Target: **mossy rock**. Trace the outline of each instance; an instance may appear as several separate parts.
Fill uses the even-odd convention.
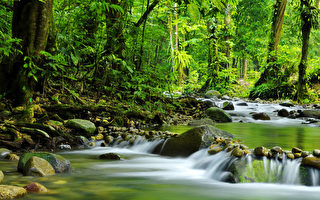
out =
[[[207,116],[211,119],[216,122],[232,122],[232,117],[227,113],[221,109],[220,108],[212,107],[206,110],[206,112]]]
[[[208,118],[203,118],[205,119],[193,120],[188,123],[188,126],[192,126],[196,127],[197,126],[208,125],[215,126],[215,124],[213,120]]]
[[[225,131],[220,130],[212,126],[207,125],[209,126],[202,126],[196,127],[174,138],[170,138],[164,143],[162,147],[162,151],[160,153],[161,155],[170,156],[180,156],[184,157],[188,156],[197,151],[200,149],[209,147],[215,140],[217,137],[231,138],[234,136],[233,135]]]
[[[88,120],[78,119],[71,119],[66,122],[66,127],[74,129],[80,132],[80,134],[78,135],[84,134],[89,137],[93,135],[96,129],[96,128],[95,124]]]
[[[7,185],[0,185],[0,200],[3,200],[14,199],[22,197],[27,194],[27,192],[24,188],[15,186]]]
[[[210,90],[206,92],[204,96],[206,98],[212,98],[216,97],[217,98],[221,98],[221,95],[219,91],[214,90]]]
[[[45,159],[47,161],[51,164],[54,169],[56,173],[66,173],[71,172],[71,165],[69,161],[62,157],[62,156],[51,153],[41,152],[37,152],[33,153],[26,153],[21,156],[19,160],[18,166],[18,170],[19,172],[23,172],[23,168],[24,170],[26,164],[31,157],[34,156]]]
[[[47,161],[45,159],[34,156],[32,156],[27,162],[23,170],[23,174],[26,176],[39,176],[41,177],[53,175],[55,174],[55,171],[51,164]]]

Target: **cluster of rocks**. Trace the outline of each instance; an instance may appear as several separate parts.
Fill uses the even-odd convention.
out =
[[[26,153],[19,157],[11,152],[10,150],[2,148],[0,151],[0,160],[11,160],[9,155],[15,155],[15,158],[18,158],[17,163],[18,161],[17,170],[26,176],[34,176],[38,177],[51,176],[57,173],[67,173],[71,172],[71,166],[70,162],[61,156],[51,153],[40,152]],[[39,183],[35,182],[30,183],[23,187],[21,187],[10,185],[2,185],[5,179],[5,174],[0,169],[0,199],[13,199],[24,196],[29,193],[44,193],[48,192],[47,188]]]

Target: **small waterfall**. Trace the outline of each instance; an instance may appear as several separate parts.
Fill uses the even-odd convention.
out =
[[[319,176],[320,174],[318,169],[309,169],[310,171],[309,170],[310,174],[311,184],[312,186],[316,186],[320,185],[320,176]]]
[[[138,135],[134,140],[133,144],[128,141],[123,141],[121,137],[117,138],[117,139],[112,146],[114,147],[121,148],[127,148],[136,151],[146,153],[152,153],[155,148],[163,141],[162,139],[151,141],[146,140],[146,139],[141,136]]]

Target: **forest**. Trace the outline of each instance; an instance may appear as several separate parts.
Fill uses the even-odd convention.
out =
[[[320,195],[320,133],[320,0],[0,0],[0,199],[97,199],[131,200],[242,199],[318,199]]]
[[[6,99],[17,105],[30,104],[37,94],[44,94],[54,100],[59,101],[59,97],[67,91],[76,99],[80,96],[102,97],[152,107],[164,93],[180,92],[186,95],[201,93],[214,89],[223,94],[254,99],[291,99],[303,103],[316,102],[319,97],[319,29],[319,0],[278,0],[274,1],[260,0],[208,0],[204,1],[192,0],[163,1],[155,0],[106,0],[83,1],[71,0],[58,0],[20,1],[2,0],[0,4],[0,43],[1,97]]]

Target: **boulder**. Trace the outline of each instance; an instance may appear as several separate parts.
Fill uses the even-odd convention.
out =
[[[215,124],[213,120],[208,118],[204,118],[204,119],[197,120],[193,120],[188,123],[188,126],[195,126],[210,125],[215,126]]]
[[[218,98],[221,98],[221,96],[220,92],[219,92],[215,90],[209,90],[209,92],[208,90],[204,96],[206,98],[216,98],[214,97]]]
[[[320,150],[318,149],[314,149],[313,151],[313,155],[316,157],[320,157]]]
[[[313,118],[320,119],[320,110],[303,110],[302,112],[301,110],[300,117],[308,117]]]
[[[287,155],[287,159],[288,158],[292,160],[295,158],[294,154],[292,153],[288,153]]]
[[[270,120],[270,118],[266,113],[260,112],[262,113],[253,113],[252,115],[253,119],[258,120]]]
[[[302,150],[299,148],[298,147],[294,147],[293,149],[292,147],[292,153],[302,153]]]
[[[5,185],[0,185],[0,200],[4,200],[13,199],[19,198],[27,194],[27,192],[24,188],[15,186]]]
[[[234,106],[232,102],[229,102],[227,101],[223,103],[223,108],[222,106],[223,110],[234,110]]]
[[[39,183],[35,182],[34,182],[32,183],[31,183],[23,187],[25,188],[28,193],[44,193],[48,192],[48,189],[44,186]]]
[[[283,101],[285,102],[281,102],[279,105],[286,107],[293,107],[294,105],[292,102],[288,101]]]
[[[216,122],[232,122],[232,119],[230,115],[221,109],[220,108],[212,107],[206,110],[206,112],[207,116],[211,119]]]
[[[300,163],[304,166],[311,167],[318,169],[320,169],[320,158],[308,156],[308,157],[303,158],[302,162]]]
[[[55,171],[49,162],[44,159],[34,156],[32,156],[27,162],[22,171],[24,176],[39,176],[43,177],[46,176],[55,175]]]
[[[45,159],[47,161],[51,164],[54,169],[56,173],[64,173],[71,172],[71,165],[69,161],[62,157],[62,156],[51,153],[41,152],[37,152],[33,153],[26,153],[21,156],[19,160],[18,166],[18,170],[19,172],[23,172],[23,168],[24,169],[27,162],[32,156],[34,156]]]
[[[93,135],[96,129],[96,128],[95,124],[90,121],[81,119],[71,119],[66,122],[66,127],[74,129],[81,132],[82,133],[89,137]]]
[[[236,157],[240,158],[244,156],[244,150],[240,149],[240,147],[237,147],[233,149],[231,153],[231,155]]]
[[[208,126],[202,126],[196,127],[174,138],[174,137],[167,139],[162,146],[161,149],[160,155],[169,156],[184,156],[184,157],[188,156],[197,151],[200,149],[209,147],[215,140],[217,138],[223,137],[226,138],[231,138],[235,137],[231,134],[225,131],[220,130],[212,126],[206,125]]]
[[[311,154],[307,151],[303,151],[301,154],[302,157],[306,157],[310,155]]]
[[[289,116],[289,112],[285,109],[282,109],[278,111],[278,116],[283,117],[288,117]]]
[[[249,105],[245,102],[241,102],[236,104],[238,106],[247,106]]]
[[[120,160],[121,159],[120,156],[114,153],[106,153],[101,155],[100,154],[99,159],[108,160]]]
[[[2,183],[4,179],[4,175],[2,171],[0,169],[0,185]]]

